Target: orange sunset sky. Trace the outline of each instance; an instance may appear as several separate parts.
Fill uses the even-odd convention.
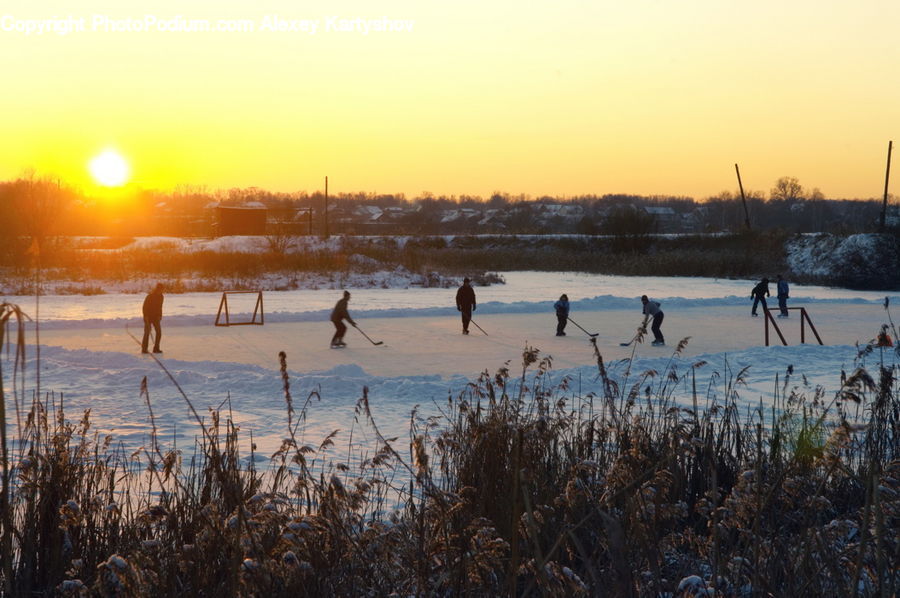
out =
[[[536,196],[616,193],[689,195],[699,199],[736,187],[733,164],[739,163],[746,188],[768,192],[779,176],[792,176],[832,197],[881,197],[888,139],[900,140],[900,1],[566,0],[553,2],[393,1],[157,0],[153,2],[14,0],[0,4],[0,132],[0,180],[16,178],[28,169],[90,189],[89,160],[109,148],[126,158],[134,186],[168,190],[182,183],[218,188],[257,186],[279,191],[318,190],[327,174],[334,192],[351,191],[488,195],[495,190]]]

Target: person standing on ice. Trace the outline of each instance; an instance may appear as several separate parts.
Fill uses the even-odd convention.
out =
[[[161,327],[162,309],[164,298],[162,291],[164,287],[162,283],[158,283],[152,291],[146,296],[142,306],[142,310],[144,326],[142,342],[142,353],[148,353],[149,339],[152,327],[155,332],[155,338],[153,350],[154,353],[161,353],[160,343],[161,339]]]
[[[767,312],[767,303],[765,297],[770,295],[768,278],[764,278],[755,286],[754,286],[751,292],[751,299],[753,299],[753,303],[751,311],[751,315],[754,317],[758,317],[757,309],[757,305],[761,303],[764,314]]]
[[[351,295],[349,291],[344,291],[343,296],[336,304],[331,314],[330,318],[336,329],[336,331],[331,341],[331,348],[343,347],[347,345],[343,341],[343,337],[347,329],[346,325],[344,325],[343,320],[346,319],[352,326],[356,327],[355,323],[349,315],[347,305]]]
[[[557,323],[557,327],[556,336],[564,336],[566,335],[564,331],[568,320],[569,308],[569,302],[566,294],[562,294],[559,299],[554,305],[558,322]]]
[[[786,280],[779,274],[777,277],[777,297],[780,311],[779,318],[784,318],[788,317],[787,300],[789,297],[789,286]]]
[[[459,288],[456,295],[456,304],[457,308],[461,313],[463,332],[464,336],[469,334],[468,327],[472,317],[472,313],[476,308],[476,299],[474,290],[470,285],[470,278],[464,278],[463,283]]]
[[[660,302],[649,300],[647,295],[643,295],[641,299],[643,306],[643,314],[648,317],[652,317],[652,322],[651,329],[654,335],[654,340],[651,344],[654,346],[661,346],[665,344],[663,335],[661,331],[661,326],[664,317],[664,313],[660,308]]]

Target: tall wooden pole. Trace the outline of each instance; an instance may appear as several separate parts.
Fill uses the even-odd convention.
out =
[[[745,215],[745,225],[748,230],[751,228],[748,209],[747,206],[745,196],[738,165],[739,164],[735,163],[735,168],[739,185],[743,207]]]
[[[891,163],[892,141],[889,141],[885,181],[883,201],[883,207],[880,218],[880,231],[884,233],[886,222],[886,214],[888,198],[888,193],[890,169]]]
[[[326,175],[325,180],[325,184],[324,207],[324,237],[327,238],[329,237],[328,221],[328,178]]]

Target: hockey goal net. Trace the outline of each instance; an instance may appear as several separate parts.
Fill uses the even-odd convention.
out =
[[[804,307],[787,307],[786,310],[791,311],[798,311],[800,315],[800,342],[805,344],[807,340],[807,335],[806,331],[807,326],[813,334],[820,345],[824,344],[807,311]],[[779,325],[771,313],[781,308],[769,307],[764,309],[765,321],[765,345],[770,347],[770,324],[776,334],[784,346],[789,345],[781,328],[785,324]]]
[[[262,291],[223,291],[214,326],[259,325],[264,325],[263,296]]]

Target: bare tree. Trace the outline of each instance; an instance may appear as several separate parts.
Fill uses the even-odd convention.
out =
[[[13,207],[20,224],[21,232],[42,247],[45,240],[56,235],[61,221],[61,213],[63,209],[63,196],[69,192],[63,189],[59,182],[44,178],[36,178],[33,171],[29,171],[21,178],[12,183],[11,194]]]
[[[804,191],[797,178],[793,177],[782,177],[777,180],[775,185],[770,192],[770,200],[795,201],[805,199]]]
[[[267,225],[267,233],[265,237],[269,251],[273,254],[280,256],[284,256],[288,251],[295,247],[298,241],[298,236],[295,229],[290,223],[282,222],[277,222]]]

